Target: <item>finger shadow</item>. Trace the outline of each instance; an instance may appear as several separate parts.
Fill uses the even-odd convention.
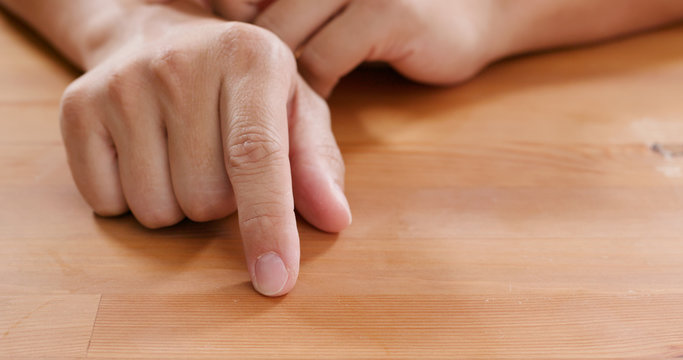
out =
[[[197,223],[186,219],[171,227],[153,230],[144,228],[132,215],[128,214],[110,219],[94,215],[96,225],[106,238],[114,241],[136,255],[171,269],[175,268],[180,269],[204,252],[210,252],[205,256],[211,256],[211,261],[224,264],[231,269],[242,268],[246,274],[246,263],[243,253],[243,247],[236,214],[225,219],[206,223]],[[302,218],[297,215],[297,223],[299,228],[302,265],[316,258],[331,250],[340,235],[322,232],[311,225]],[[246,282],[251,292],[251,283]]]
[[[204,255],[211,258],[212,262],[233,268],[237,266],[245,266],[239,234],[234,217],[207,223],[196,223],[189,220],[184,220],[178,224],[167,228],[152,230],[143,227],[132,215],[129,214],[114,218],[106,218],[95,216],[95,222],[106,238],[127,249],[130,253],[168,269],[182,269],[202,253],[210,252]]]
[[[337,233],[326,233],[314,227],[297,214],[297,222],[299,231],[301,252],[301,258],[300,262],[302,267],[301,271],[305,271],[305,265],[328,252],[332,250],[341,235]]]

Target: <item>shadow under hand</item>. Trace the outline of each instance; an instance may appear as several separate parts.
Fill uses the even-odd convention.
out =
[[[245,263],[235,215],[223,220],[206,223],[197,223],[185,220],[174,226],[162,229],[152,230],[142,227],[132,215],[128,214],[120,217],[112,218],[104,218],[95,216],[95,221],[99,229],[110,239],[139,256],[171,269],[178,269],[183,267],[205,250],[212,248],[209,254],[204,255],[219,263],[228,265],[233,264],[244,267]]]
[[[332,115],[334,132],[342,150],[355,145],[382,145],[392,141],[392,134],[400,135],[410,131],[411,127],[432,122],[442,131],[441,123],[446,116],[451,130],[471,120],[467,116],[468,112],[498,102],[501,98],[535,89],[554,88],[612,78],[628,80],[633,74],[644,73],[673,64],[679,64],[683,58],[683,47],[670,45],[683,41],[683,26],[678,25],[651,32],[587,45],[514,56],[494,63],[466,82],[446,87],[436,87],[418,84],[407,80],[387,66],[368,66],[357,69],[342,80],[334,91],[329,100]],[[457,117],[450,116],[457,109]]]
[[[246,275],[246,263],[244,258],[237,216],[233,215],[225,219],[206,223],[196,223],[186,219],[175,226],[154,230],[143,227],[132,215],[128,214],[120,217],[106,218],[95,216],[95,222],[100,230],[110,239],[139,256],[171,269],[180,269],[202,253],[207,260],[231,269],[243,269]],[[301,246],[301,259],[302,267],[307,262],[316,258],[330,250],[340,235],[322,232],[306,222],[303,218],[297,216]],[[243,287],[247,285],[251,290],[251,285],[247,281]]]

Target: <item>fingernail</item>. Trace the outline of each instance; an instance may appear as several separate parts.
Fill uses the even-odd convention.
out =
[[[333,186],[335,190],[336,196],[338,200],[345,208],[348,214],[349,219],[348,224],[349,226],[352,222],[352,215],[347,197],[341,187],[335,182],[333,182]]]
[[[259,293],[268,296],[273,296],[279,293],[285,286],[288,280],[288,273],[284,263],[280,256],[274,252],[268,252],[258,256],[255,266],[255,279],[254,286]]]

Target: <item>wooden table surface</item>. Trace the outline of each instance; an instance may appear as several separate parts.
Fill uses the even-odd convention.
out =
[[[95,217],[76,191],[67,167],[57,121],[59,99],[65,86],[78,75],[39,40],[6,16],[0,16],[0,358],[288,358],[292,359],[349,358],[425,359],[672,358],[683,357],[683,45],[683,27],[676,27],[599,46],[519,58],[497,64],[464,86],[438,89],[412,84],[387,71],[365,70],[349,77],[331,99],[335,130],[348,166],[347,188],[354,215],[354,225],[339,235],[322,234],[301,221],[302,261],[299,283],[287,297],[272,299],[257,295],[249,284],[235,217],[207,224],[184,223],[161,231],[144,230],[131,216],[109,219]]]

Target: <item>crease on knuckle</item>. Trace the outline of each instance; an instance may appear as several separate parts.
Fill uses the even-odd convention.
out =
[[[276,210],[281,207],[281,204],[274,202],[259,202],[261,203],[252,204],[249,214],[244,215],[240,222],[242,226],[251,230],[268,231],[279,226],[286,218],[286,214],[281,214]]]
[[[277,137],[270,131],[261,126],[251,125],[240,126],[240,130],[230,136],[227,143],[228,166],[235,171],[240,172],[247,172],[258,171],[282,159],[286,156],[283,146]]]
[[[259,60],[258,54],[261,41],[257,31],[250,25],[238,23],[227,28],[223,31],[219,33],[217,41],[218,47],[221,53],[225,55],[233,61],[242,60],[237,64],[244,64],[245,66]]]

